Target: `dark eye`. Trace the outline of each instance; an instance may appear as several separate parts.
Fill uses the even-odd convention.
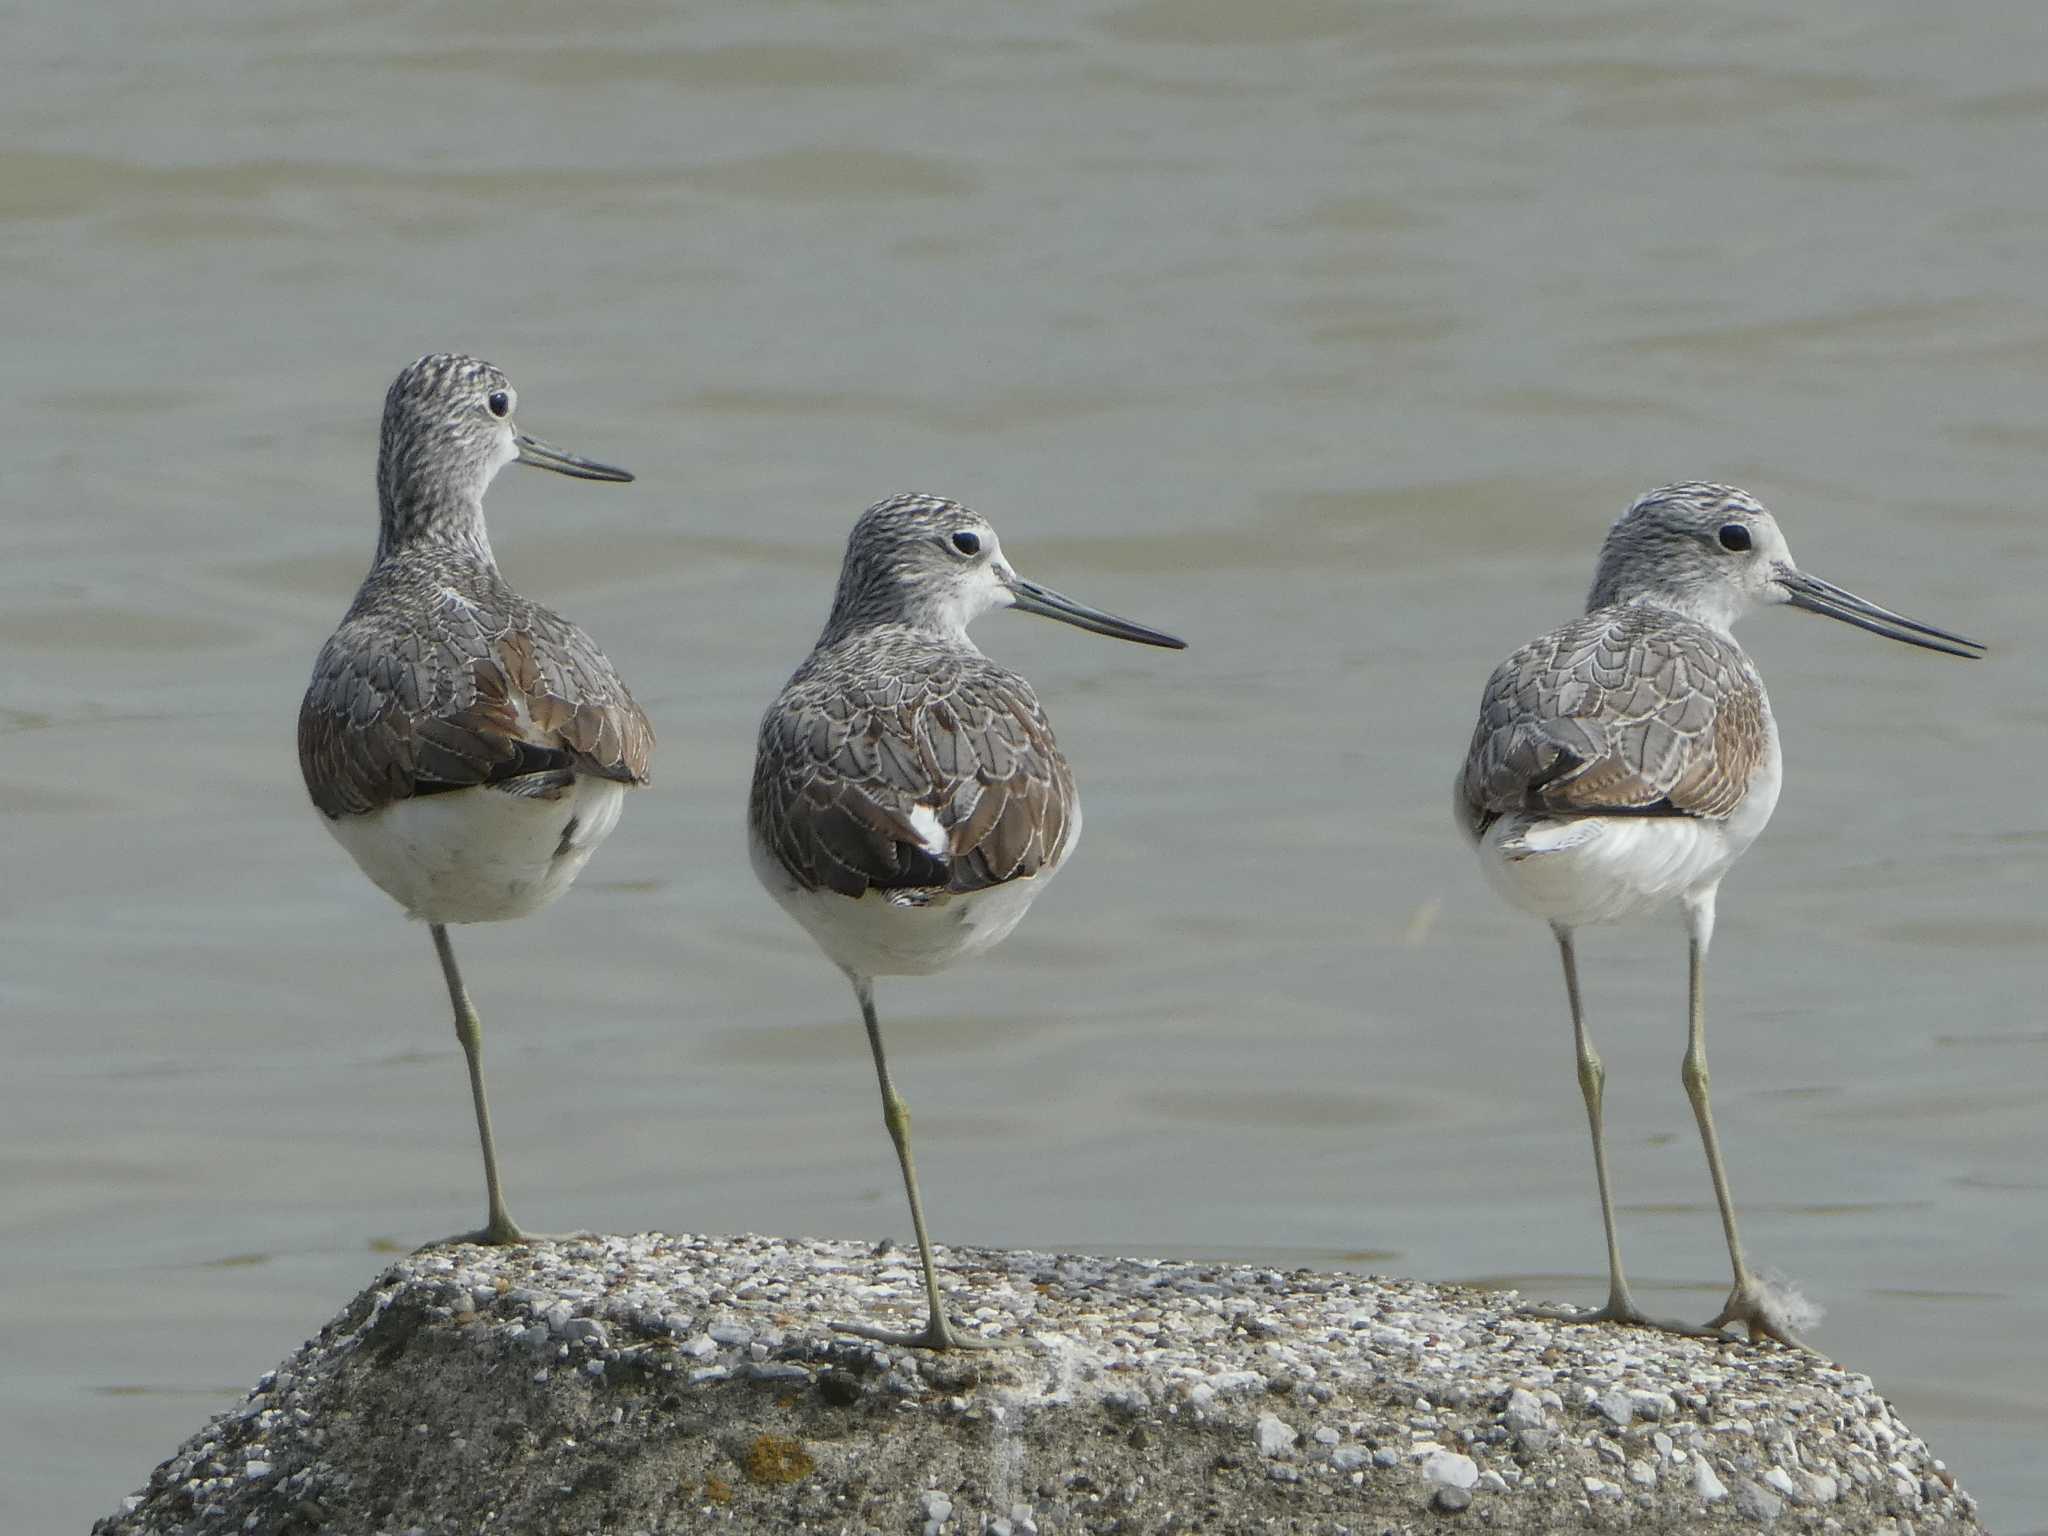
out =
[[[953,547],[964,555],[972,556],[980,551],[980,539],[974,532],[962,530],[952,534],[951,541]]]
[[[501,419],[507,416],[511,404],[508,392],[501,390],[489,394],[487,405],[492,415]]]
[[[1730,523],[1719,529],[1718,540],[1723,549],[1733,552],[1743,552],[1752,549],[1752,538],[1750,530],[1745,525],[1738,523]]]

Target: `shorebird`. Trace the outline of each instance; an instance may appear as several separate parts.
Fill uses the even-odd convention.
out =
[[[1454,810],[1492,885],[1512,904],[1549,921],[1560,949],[1607,1244],[1610,1297],[1594,1312],[1538,1310],[1537,1315],[1713,1334],[1733,1323],[1791,1346],[1801,1343],[1745,1260],[1711,1111],[1705,1050],[1703,977],[1721,879],[1763,830],[1777,802],[1783,776],[1777,731],[1761,677],[1729,631],[1735,620],[1758,605],[1787,604],[1930,650],[1974,659],[1982,645],[1898,614],[1799,570],[1772,514],[1750,494],[1726,485],[1687,482],[1647,492],[1614,524],[1603,544],[1585,615],[1523,647],[1493,670],[1456,789]],[[1689,933],[1688,1035],[1681,1075],[1701,1137],[1734,1274],[1729,1300],[1704,1329],[1647,1317],[1631,1297],[1618,1247],[1602,1123],[1604,1069],[1585,1028],[1572,934],[1580,925],[1626,921],[1676,909]]]
[[[380,528],[375,559],[343,620],[319,654],[299,715],[298,748],[305,785],[326,826],[371,880],[431,930],[467,1063],[486,1176],[487,1224],[462,1240],[502,1244],[525,1240],[502,1196],[480,1059],[481,1026],[457,967],[446,927],[527,916],[560,897],[618,821],[627,787],[646,783],[654,738],[647,720],[602,652],[579,627],[513,591],[497,569],[481,508],[486,489],[502,466],[519,462],[581,479],[626,483],[630,473],[558,450],[514,428],[515,391],[501,370],[473,357],[435,353],[401,371],[385,397],[378,462]]]
[[[968,637],[967,625],[988,611],[1009,606],[1123,640],[1181,650],[1183,641],[1083,604],[1017,576],[987,519],[951,499],[904,493],[868,508],[852,530],[829,620],[813,649],[762,719],[749,808],[751,862],[763,885],[851,981],[862,1015],[918,1241],[929,1310],[926,1328],[909,1335],[848,1323],[841,1330],[899,1345],[937,1349],[988,1346],[991,1341],[957,1331],[944,1312],[912,1158],[909,1111],[891,1082],[874,1001],[875,977],[931,973],[990,948],[1008,934],[1074,849],[1083,823],[1073,776],[1030,683],[988,659]]]

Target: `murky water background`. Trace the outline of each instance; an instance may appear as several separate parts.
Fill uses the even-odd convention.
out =
[[[1302,1260],[1600,1296],[1600,1236],[1561,989],[1548,936],[1492,899],[1449,823],[1447,786],[1490,664],[1578,607],[1604,526],[1640,489],[1674,478],[1731,478],[1766,497],[1808,568],[1995,646],[1968,666],[1787,613],[1746,626],[1783,720],[1789,781],[1774,827],[1725,888],[1710,988],[1715,1097],[1751,1248],[1831,1307],[1818,1342],[1876,1377],[2007,1531],[2042,1528],[2047,1165],[2041,586],[2048,579],[2043,14],[2038,7],[1463,5],[1194,0],[981,9],[793,4],[675,18],[656,5],[232,6],[145,12],[46,5],[15,21],[0,117],[0,378],[9,444],[0,536],[0,1526],[76,1531],[376,1273],[380,1251],[474,1223],[482,1198],[463,1076],[431,950],[315,825],[293,763],[293,713],[311,658],[368,562],[377,402],[396,368],[430,347],[479,350],[521,385],[523,427],[642,475],[618,490],[508,471],[489,506],[508,575],[594,631],[658,722],[657,775],[576,892],[542,921],[465,931],[514,1210],[545,1226],[908,1234],[846,986],[752,883],[740,827],[755,717],[822,622],[845,529],[867,501],[907,486],[959,494],[992,515],[1025,573],[1192,638],[1177,657],[998,614],[978,636],[1039,683],[1088,795],[1088,840],[1058,888],[989,964],[882,993],[941,1240]],[[1676,930],[1590,934],[1581,951],[1609,1093],[1627,1257],[1651,1301],[1706,1316],[1726,1283],[1710,1192],[1679,1084],[1684,947]]]

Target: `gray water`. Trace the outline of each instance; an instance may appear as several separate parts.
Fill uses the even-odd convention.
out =
[[[1037,681],[1087,793],[1088,839],[1056,890],[988,963],[882,992],[940,1240],[1345,1265],[1599,1299],[1602,1252],[1563,999],[1547,934],[1491,897],[1450,823],[1448,785],[1491,663],[1578,608],[1604,526],[1640,489],[1681,477],[1735,480],[1772,503],[1807,568],[1994,647],[1966,665],[1781,611],[1742,631],[1772,686],[1790,761],[1777,821],[1724,889],[1709,992],[1716,1106],[1751,1249],[1831,1308],[1816,1342],[1876,1378],[2006,1532],[2043,1528],[2048,1301],[2042,637],[2048,12],[2025,0],[1960,8],[1158,0],[1096,6],[754,5],[678,19],[659,6],[209,4],[39,8],[13,18],[0,121],[0,386],[8,441],[0,573],[0,1528],[78,1531],[406,1247],[477,1221],[482,1194],[462,1072],[430,948],[317,827],[296,775],[292,719],[311,659],[368,563],[377,402],[394,371],[425,349],[474,349],[511,371],[525,429],[641,474],[621,489],[507,472],[488,507],[506,573],[594,631],[661,730],[656,776],[571,897],[535,922],[465,930],[513,1209],[535,1226],[908,1235],[851,994],[748,874],[740,825],[755,719],[822,622],[846,528],[868,501],[904,487],[958,494],[991,515],[1024,573],[1192,639],[1174,656],[997,614],[977,636]],[[1726,1285],[1713,1202],[1680,1087],[1684,946],[1676,929],[1590,933],[1582,948],[1632,1270],[1651,1303],[1706,1316]]]

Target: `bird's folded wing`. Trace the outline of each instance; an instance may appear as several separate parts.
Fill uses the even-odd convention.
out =
[[[858,897],[871,889],[973,891],[1037,873],[1058,855],[1067,837],[1073,798],[1071,775],[1028,683],[992,667],[953,670],[862,687],[793,684],[763,721],[750,807],[755,831],[799,885]]]
[[[1627,813],[1726,817],[1739,805],[1766,746],[1764,695],[1755,671],[1737,648],[1705,626],[1656,612],[1623,608],[1598,611],[1525,647],[1503,662],[1489,680],[1459,787],[1472,827],[1510,812],[1570,814]]]
[[[345,623],[322,651],[300,711],[298,741],[302,771],[316,807],[329,816],[362,814],[411,796],[520,780],[539,774],[589,774],[637,784],[646,782],[653,744],[651,726],[603,656],[580,630],[542,609],[513,623],[438,628],[431,636],[367,619]]]

